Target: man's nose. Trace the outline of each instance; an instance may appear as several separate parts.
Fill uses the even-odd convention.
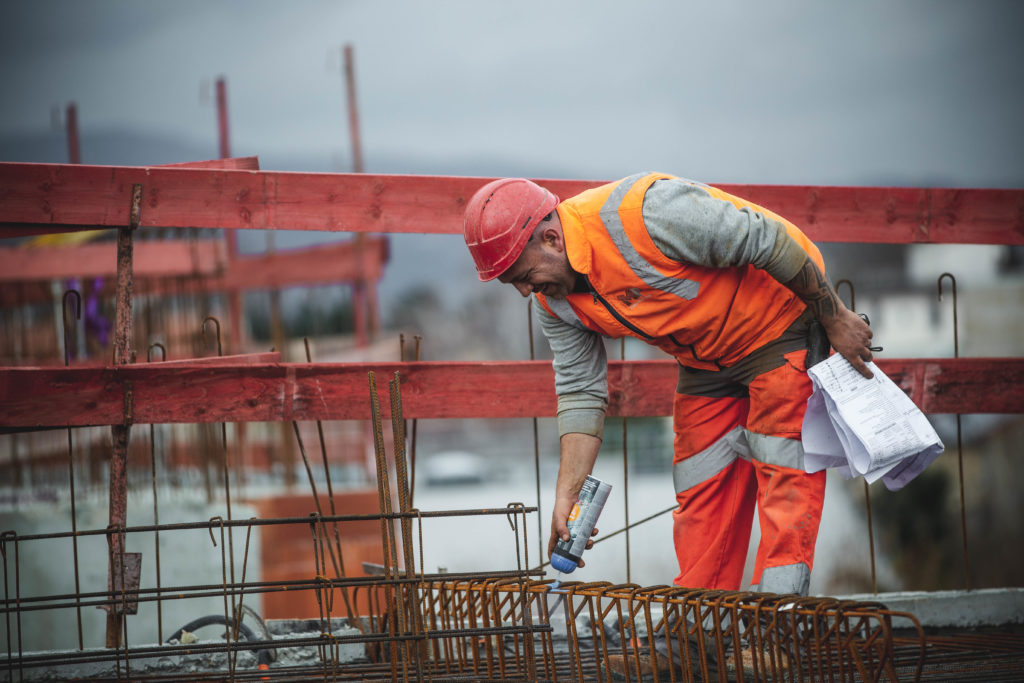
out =
[[[515,287],[523,297],[527,297],[531,294],[533,290],[533,286],[528,283],[514,283]]]

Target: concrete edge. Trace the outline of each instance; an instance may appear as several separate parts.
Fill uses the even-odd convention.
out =
[[[969,590],[933,591],[917,591],[837,596],[837,599],[881,603],[890,611],[911,613],[924,627],[965,627],[998,626],[1024,623],[1024,587]],[[899,627],[911,626],[912,622],[906,618],[893,625]]]

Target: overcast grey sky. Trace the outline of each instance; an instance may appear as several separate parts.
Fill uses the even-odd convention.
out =
[[[710,182],[987,187],[1024,187],[1024,39],[1024,2],[925,0],[845,2],[655,2],[648,0],[442,0],[424,1],[110,0],[0,1],[0,160],[67,162],[64,131],[51,125],[51,110],[77,103],[84,163],[157,164],[212,158],[218,154],[213,84],[221,74],[227,79],[233,155],[258,155],[262,168],[295,171],[349,171],[352,157],[341,68],[342,44],[354,46],[365,169],[370,172],[612,179],[642,170],[658,170]],[[380,290],[384,310],[406,289],[445,283],[446,299],[481,294],[460,237],[405,235],[392,237],[391,260]],[[318,233],[289,233],[278,238],[279,248],[339,237]],[[264,248],[262,233],[242,235],[247,252]]]
[[[259,155],[264,168],[291,170],[349,170],[351,159],[341,75],[341,44],[352,43],[355,49],[366,170],[611,178],[642,169],[666,171],[714,182],[1022,186],[1024,46],[1019,34],[1024,12],[1019,2],[961,1],[716,3],[584,0],[499,2],[452,0],[430,2],[191,0],[158,3],[117,0],[7,1],[0,5],[0,138],[51,132],[51,108],[76,101],[83,138],[103,132],[168,138],[216,157],[217,149],[212,83],[220,75],[227,77],[234,155]],[[151,163],[185,160],[156,158]]]

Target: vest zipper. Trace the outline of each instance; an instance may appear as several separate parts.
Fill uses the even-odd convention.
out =
[[[694,359],[700,362],[713,362],[720,370],[725,368],[723,367],[718,359],[712,360],[702,359],[696,352],[695,346],[692,344],[684,344],[680,342],[671,334],[666,336],[679,347],[688,347]]]
[[[655,338],[641,330],[629,321],[612,307],[609,302],[600,295],[585,276],[583,276],[585,282],[592,295],[594,301],[603,305],[606,310],[621,324],[625,327],[646,340],[654,340]],[[674,343],[681,348],[686,348],[688,347],[694,359],[700,362],[712,362],[720,369],[724,369],[719,360],[708,361],[699,357],[693,344],[684,344],[678,341],[672,334],[668,334],[667,337]]]
[[[595,303],[601,303],[612,316],[621,324],[636,334],[647,340],[652,340],[655,338],[641,330],[616,311],[596,290],[585,276],[583,276],[586,283],[591,292]]]
[[[608,302],[595,291],[593,295],[595,302],[600,302],[618,322],[636,334],[648,340],[653,340],[654,337],[646,333],[631,323],[614,309]]]

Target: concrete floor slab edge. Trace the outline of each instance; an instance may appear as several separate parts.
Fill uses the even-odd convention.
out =
[[[837,596],[839,599],[881,603],[892,611],[912,613],[926,627],[969,627],[998,626],[1024,623],[1024,588],[1020,587],[969,590],[929,591],[915,591]],[[910,624],[893,624],[900,627]]]

